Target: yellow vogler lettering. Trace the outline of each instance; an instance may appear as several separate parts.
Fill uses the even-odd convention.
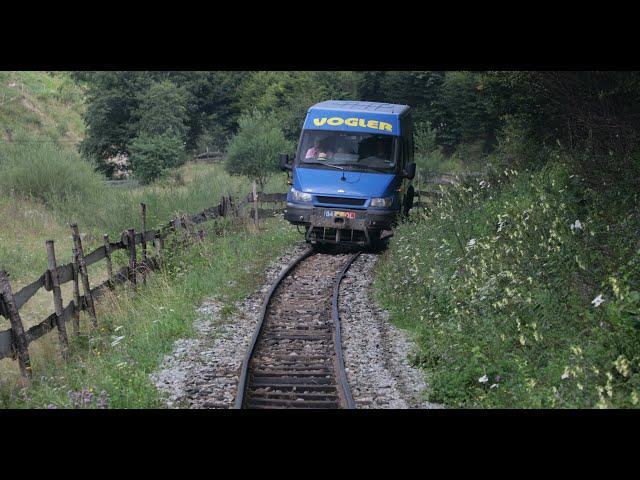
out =
[[[345,124],[350,127],[359,127],[392,132],[393,128],[391,124],[386,122],[382,122],[377,120],[368,120],[361,118],[357,118],[353,117],[345,119],[338,117],[323,117],[321,118],[314,118],[313,122],[315,126],[323,126],[327,124],[331,126],[338,126]]]

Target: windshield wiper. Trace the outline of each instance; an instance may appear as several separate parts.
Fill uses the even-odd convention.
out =
[[[344,167],[343,167],[328,163],[325,163],[317,161],[310,162],[305,160],[305,161],[301,162],[304,164],[315,164],[332,167],[340,170],[344,170]]]
[[[391,173],[389,170],[371,166],[366,165],[362,164],[349,164],[348,166],[356,167],[366,169],[368,169],[383,173]]]

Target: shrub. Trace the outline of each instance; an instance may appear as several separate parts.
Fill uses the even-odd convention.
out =
[[[177,167],[183,164],[186,160],[184,149],[184,142],[178,137],[168,132],[160,134],[153,134],[144,132],[135,138],[130,147],[131,153],[130,159],[134,174],[141,184],[147,184],[164,175],[169,169]]]
[[[230,140],[227,153],[226,166],[227,171],[233,175],[243,175],[258,181],[262,190],[270,175],[278,170],[278,154],[285,152],[293,148],[291,144],[286,139],[274,116],[255,110],[252,114],[240,116],[238,133]]]

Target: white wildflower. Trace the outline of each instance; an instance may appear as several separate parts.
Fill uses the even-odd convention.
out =
[[[591,303],[596,307],[600,306],[604,301],[603,296],[604,295],[600,294],[598,296],[593,299]]]
[[[485,384],[488,382],[488,377],[486,374],[484,375],[478,379],[478,382]]]
[[[578,220],[577,219],[574,223],[570,224],[570,229],[573,231],[581,230],[582,229],[582,225],[580,221]]]
[[[474,239],[470,239],[467,245],[469,247],[470,247],[474,246],[476,244],[476,240]]]

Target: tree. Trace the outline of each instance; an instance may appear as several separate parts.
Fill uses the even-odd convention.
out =
[[[238,133],[230,140],[225,165],[228,172],[233,175],[244,175],[253,180],[257,180],[262,190],[268,177],[278,170],[278,154],[287,152],[293,148],[292,144],[285,137],[274,115],[255,110],[251,113],[241,116],[238,121],[239,127]]]
[[[302,72],[288,71],[282,72],[262,71],[252,73],[246,77],[239,90],[239,105],[243,113],[249,113],[256,110],[272,113],[281,127],[286,138],[291,141],[298,141],[303,122],[309,107],[318,102],[331,99],[357,99],[357,76],[352,72],[314,72],[306,71]]]
[[[165,175],[168,170],[179,166],[184,163],[185,159],[184,143],[178,137],[167,132],[156,134],[145,132],[141,132],[133,141],[130,146],[132,168],[135,176],[143,184],[147,184]]]
[[[137,132],[144,132],[150,134],[167,134],[175,136],[185,142],[188,130],[187,123],[189,118],[188,113],[189,92],[168,80],[155,81],[144,91],[138,94],[138,106],[133,117],[137,121],[136,128]]]
[[[111,177],[115,166],[108,160],[119,154],[129,156],[131,143],[144,130],[153,130],[155,120],[141,123],[143,117],[164,121],[163,112],[171,112],[170,118],[179,117],[182,123],[172,127],[177,134],[184,137],[185,149],[192,151],[196,149],[199,141],[204,136],[221,148],[226,144],[226,140],[237,128],[237,119],[240,113],[237,89],[248,72],[74,72],[74,79],[87,88],[85,116],[86,134],[80,146],[81,154],[95,162],[96,168]],[[157,92],[169,92],[177,103],[179,111],[174,113],[170,102],[155,105],[148,90],[153,87]],[[173,84],[175,89],[168,85]]]
[[[178,167],[186,161],[185,148],[185,140],[187,132],[186,122],[188,118],[187,109],[188,95],[186,91],[166,79],[152,84],[140,97],[138,110],[136,111],[138,134],[130,145],[131,161],[134,174],[142,183],[148,183],[165,174],[169,169]]]
[[[128,145],[137,134],[136,122],[134,117],[139,105],[140,93],[146,90],[152,81],[151,76],[146,72],[88,72],[74,75],[77,81],[81,81],[87,85],[85,120],[86,130],[85,136],[79,146],[80,152],[86,157],[92,160],[98,170],[110,177],[114,171],[114,164],[107,162],[110,158],[120,154],[128,155]]]

